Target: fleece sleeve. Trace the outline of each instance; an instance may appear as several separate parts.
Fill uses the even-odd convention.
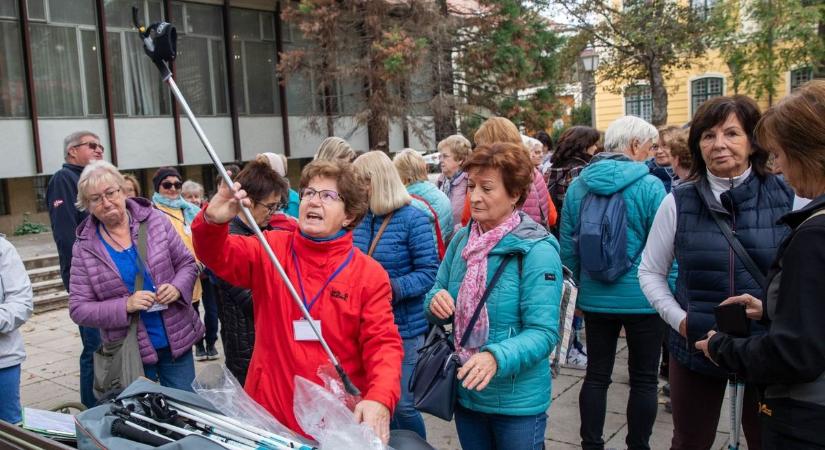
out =
[[[253,276],[258,272],[256,268],[261,266],[260,261],[261,255],[260,244],[255,236],[229,235],[229,224],[211,224],[205,220],[203,210],[196,217],[192,224],[192,234],[196,257],[218,277],[234,286],[246,288],[252,288]]]
[[[33,297],[31,283],[20,256],[12,245],[0,236],[0,334],[9,333],[22,325],[31,316],[33,308]]]

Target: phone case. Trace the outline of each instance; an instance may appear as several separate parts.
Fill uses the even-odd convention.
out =
[[[717,324],[718,330],[727,334],[737,337],[747,337],[750,333],[750,321],[747,317],[744,305],[736,304],[730,304],[732,305],[716,306],[714,312]]]

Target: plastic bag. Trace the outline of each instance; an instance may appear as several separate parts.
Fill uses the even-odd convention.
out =
[[[333,393],[321,386],[300,376],[295,376],[294,381],[295,386],[294,413],[299,424],[304,431],[319,442],[321,450],[384,450],[385,446],[369,426],[357,423],[351,410]]]
[[[225,416],[231,417],[242,421],[247,424],[260,428],[308,445],[315,445],[295,433],[279,422],[245,392],[240,384],[224,365],[216,364],[210,364],[201,369],[192,383],[194,391],[208,401]]]

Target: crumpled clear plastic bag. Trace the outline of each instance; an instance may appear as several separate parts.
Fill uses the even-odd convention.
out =
[[[357,423],[352,411],[346,404],[355,402],[359,399],[345,392],[334,368],[322,366],[317,373],[328,386],[327,388],[299,376],[295,376],[294,414],[299,424],[304,431],[318,441],[321,450],[383,450],[387,449],[369,426]]]
[[[208,401],[223,415],[240,420],[245,423],[308,445],[314,445],[279,422],[261,406],[248,395],[238,381],[224,365],[218,364],[210,364],[200,370],[192,383],[194,391]]]

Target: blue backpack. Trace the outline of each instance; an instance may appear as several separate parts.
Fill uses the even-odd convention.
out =
[[[582,200],[580,211],[580,221],[574,237],[580,261],[581,272],[587,274],[590,279],[611,284],[629,271],[644,248],[643,245],[637,254],[630,258],[627,253],[627,231],[628,225],[626,213],[626,206],[621,191],[608,196],[600,195],[590,192]]]

